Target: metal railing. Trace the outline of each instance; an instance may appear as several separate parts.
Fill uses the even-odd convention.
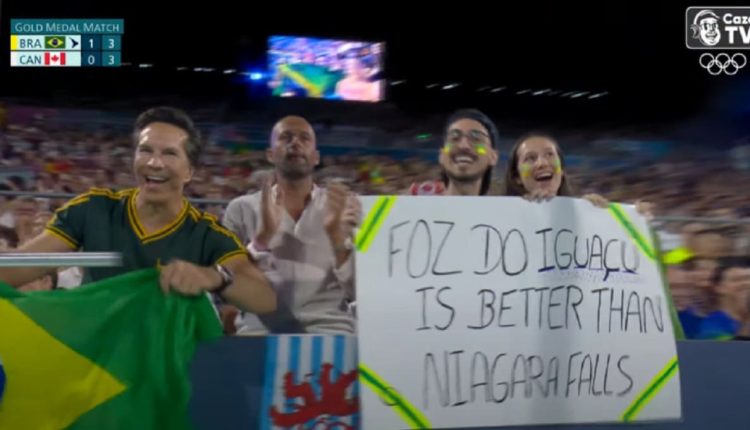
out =
[[[71,193],[43,192],[26,191],[0,191],[0,196],[17,197],[48,198],[46,199],[70,199],[77,196],[79,194]],[[205,204],[212,205],[227,205],[230,200],[220,199],[190,198],[187,199],[192,203],[201,205]]]
[[[0,253],[0,267],[111,267],[122,266],[122,254],[113,252],[69,252],[67,253]]]
[[[654,222],[665,223],[673,223],[699,222],[709,224],[750,224],[750,218],[711,218],[691,216],[658,216],[653,219]],[[31,191],[0,191],[0,196],[24,197],[59,199],[69,199],[78,195],[74,193],[39,192]],[[231,200],[222,199],[188,198],[191,203],[198,205],[221,205],[226,206]]]

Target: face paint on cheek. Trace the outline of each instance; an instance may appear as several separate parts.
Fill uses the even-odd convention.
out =
[[[453,148],[453,144],[449,143],[447,143],[443,146],[442,151],[445,154],[449,154],[450,152]]]
[[[522,178],[527,178],[532,175],[531,174],[533,168],[531,164],[529,163],[522,163],[519,168],[520,172]]]
[[[562,173],[562,171],[561,162],[559,158],[555,158],[554,165],[555,169],[555,173],[558,174]]]
[[[487,149],[485,145],[481,144],[475,147],[477,154],[482,155],[486,155],[487,153]]]

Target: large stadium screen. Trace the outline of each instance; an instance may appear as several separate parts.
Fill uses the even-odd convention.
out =
[[[384,43],[361,42],[286,36],[271,36],[269,40],[268,56],[270,75],[269,84],[273,95],[281,97],[301,97],[370,102],[382,101],[384,97],[383,59],[385,48]]]

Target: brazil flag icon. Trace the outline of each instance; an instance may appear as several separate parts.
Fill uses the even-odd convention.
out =
[[[45,49],[65,49],[66,42],[65,36],[45,36]]]

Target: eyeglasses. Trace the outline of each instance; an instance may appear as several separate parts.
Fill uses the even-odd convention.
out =
[[[458,129],[454,129],[449,131],[445,142],[455,145],[459,144],[465,137],[469,143],[473,146],[485,145],[489,143],[490,137],[488,134],[476,129],[470,130],[467,132]]]

